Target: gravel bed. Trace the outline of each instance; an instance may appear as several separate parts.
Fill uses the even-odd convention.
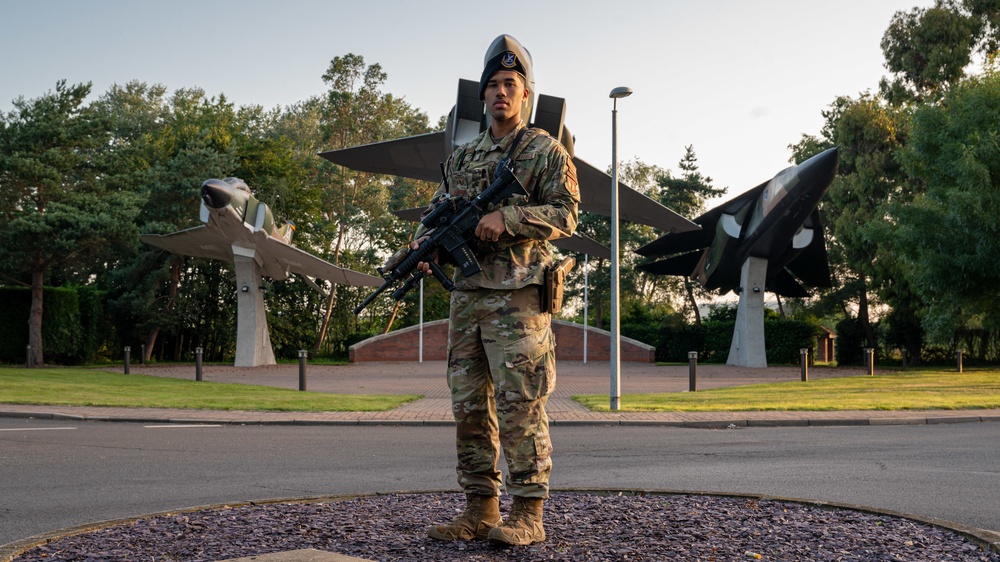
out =
[[[546,504],[546,542],[528,547],[501,548],[484,542],[440,543],[427,538],[424,531],[433,522],[447,522],[464,508],[464,496],[456,493],[392,494],[331,502],[260,504],[157,516],[52,541],[29,550],[13,559],[20,562],[40,561],[163,560],[210,561],[310,548],[381,561],[479,561],[604,560],[627,561],[662,560],[706,561],[767,560],[800,561],[1000,561],[999,556],[955,532],[903,518],[771,500],[690,495],[566,493],[555,493]],[[509,510],[509,498],[503,497],[500,509],[505,513]]]

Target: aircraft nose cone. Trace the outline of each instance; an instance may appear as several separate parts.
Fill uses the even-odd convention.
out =
[[[524,51],[524,47],[512,36],[505,34],[497,37],[491,44],[484,59],[484,62],[505,51],[510,51],[519,52]]]
[[[232,199],[233,189],[229,184],[221,180],[215,179],[209,179],[204,182],[201,187],[201,196],[203,201],[208,208],[219,209],[225,207],[230,204]]]
[[[824,186],[829,186],[837,172],[839,160],[839,151],[838,147],[833,147],[803,162],[799,167],[799,176],[803,179],[802,183],[815,184],[820,184]]]

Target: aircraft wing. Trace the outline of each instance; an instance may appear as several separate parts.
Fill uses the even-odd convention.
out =
[[[232,262],[234,258],[231,249],[231,245],[205,226],[201,225],[167,234],[144,234],[140,236],[142,241],[173,253],[188,256],[221,260]]]
[[[693,220],[694,223],[700,226],[701,230],[672,233],[668,233],[636,250],[639,255],[647,257],[658,257],[684,253],[709,247],[716,235],[716,225],[723,215],[735,215],[745,206],[754,202],[768,182],[764,182],[756,187],[713,208]]]
[[[710,245],[715,234],[715,222],[703,225],[702,230],[677,233],[664,235],[657,239],[637,249],[636,253],[645,257],[660,257],[689,252],[706,248]]]
[[[264,264],[262,269],[271,272],[283,272],[287,271],[326,280],[343,285],[358,286],[377,286],[382,283],[382,279],[335,266],[317,257],[268,235],[262,231],[255,234],[256,249]],[[214,259],[232,263],[234,259],[231,243],[203,225],[167,234],[144,234],[140,236],[142,241],[173,253],[193,257]],[[274,278],[284,278],[279,274]]]
[[[776,294],[792,298],[807,298],[809,294],[803,286],[786,270],[782,269],[774,275],[767,281],[766,290],[770,291]]]
[[[701,259],[703,253],[700,249],[687,253],[650,263],[638,266],[638,269],[650,273],[660,275],[674,275],[687,277],[691,276]]]
[[[336,266],[320,258],[259,231],[256,235],[256,249],[259,255],[265,263],[261,268],[265,271],[269,271],[268,265],[272,265],[283,270],[301,275],[329,281],[337,284],[351,286],[378,286],[382,284],[383,279]]]
[[[770,179],[749,190],[715,207],[699,217],[699,219],[713,217],[717,220],[721,214],[735,215],[741,208],[757,199],[770,181]]]
[[[442,177],[440,165],[449,157],[445,150],[445,132],[437,132],[343,149],[321,152],[320,156],[336,164],[359,171],[392,175],[440,183]]]
[[[586,254],[597,258],[610,259],[611,257],[610,249],[589,237],[575,232],[570,238],[562,238],[550,241],[551,244],[562,249]]]
[[[619,182],[619,215],[621,219],[650,226],[668,232],[681,232],[699,230],[699,226],[652,199]],[[611,193],[612,177],[577,157],[572,159],[576,167],[581,197],[580,210],[606,216],[611,216]]]
[[[446,160],[444,131],[344,149],[322,152],[320,156],[334,163],[359,171],[393,175],[434,182],[441,181],[440,164]],[[620,217],[625,220],[651,226],[667,232],[677,232],[697,230],[698,226],[642,194],[620,183],[619,200]],[[572,159],[576,167],[581,195],[580,210],[607,216],[611,214],[611,177],[577,157]]]
[[[427,207],[416,207],[392,211],[397,217],[413,222],[419,222],[421,219],[421,215],[426,208]]]

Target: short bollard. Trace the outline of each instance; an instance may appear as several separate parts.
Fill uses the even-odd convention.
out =
[[[957,372],[962,373],[963,371],[963,351],[961,350],[957,350]]]
[[[904,349],[901,349],[901,354],[902,370],[906,370],[908,361],[907,351],[904,347]]]
[[[198,346],[195,350],[196,379],[197,383],[203,381],[203,348]]]
[[[299,391],[306,391],[307,381],[306,372],[307,350],[298,350],[299,364]]]
[[[800,348],[801,382],[808,382],[808,355],[809,351],[808,348]]]
[[[30,368],[32,367],[32,363],[31,346],[27,344],[26,349],[26,361],[25,366],[26,368]]]
[[[874,376],[874,348],[864,348],[865,358],[865,363],[867,371],[869,376]]]
[[[697,386],[697,367],[698,351],[691,351],[688,353],[689,361],[689,392],[696,392]]]
[[[124,346],[124,374],[130,374],[130,346]]]

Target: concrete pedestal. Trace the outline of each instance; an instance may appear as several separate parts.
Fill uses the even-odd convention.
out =
[[[750,257],[741,268],[740,292],[733,338],[727,363],[729,365],[757,368],[767,368],[764,328],[764,289],[768,262],[764,259]]]
[[[237,334],[235,366],[239,367],[250,366],[272,365],[276,363],[269,336],[262,290],[260,267],[255,259],[255,250],[234,246],[234,252],[237,287]]]

